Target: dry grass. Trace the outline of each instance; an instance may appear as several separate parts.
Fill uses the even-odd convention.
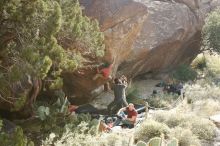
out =
[[[157,122],[158,121],[150,120],[145,120],[137,129],[135,132],[134,136],[136,140],[141,141],[139,140],[143,141],[148,142],[148,140],[154,137],[160,137],[162,133],[163,134],[166,136],[168,136],[170,131],[169,127],[165,124]]]
[[[200,140],[197,138],[198,137],[194,135],[191,130],[186,128],[177,127],[173,129],[172,130],[171,135],[172,137],[176,137],[179,141],[179,146],[188,146],[192,145],[197,146],[201,146]]]
[[[216,77],[220,75],[220,56],[216,54],[215,55],[211,55],[207,54],[205,56],[206,60],[206,64],[209,75],[214,76],[212,77]]]
[[[202,100],[199,100],[192,103],[192,109],[195,114],[201,117],[205,117],[207,118],[213,115],[218,114],[220,113],[220,102],[218,100],[210,99],[206,99]]]
[[[207,99],[213,99],[219,101],[220,101],[220,87],[219,87],[215,85],[206,85],[194,84],[192,85],[186,85],[184,86],[185,94],[186,97],[194,102],[195,101]]]

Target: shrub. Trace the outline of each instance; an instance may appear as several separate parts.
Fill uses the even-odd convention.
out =
[[[64,133],[60,134],[62,135],[60,137],[59,134],[51,133],[43,142],[43,146],[52,145],[50,144],[62,146],[68,145],[85,146],[90,145],[92,141],[89,140],[97,141],[95,139],[95,137],[93,138],[94,135],[88,133],[89,130],[88,123],[84,122],[81,122],[78,126],[77,128],[73,129],[72,130],[72,126],[68,125],[66,125]],[[91,142],[88,142],[89,141]]]
[[[220,17],[220,9],[218,9],[210,13],[206,19],[205,20],[205,26],[204,24],[202,32],[203,38],[203,43],[206,49],[207,48],[211,48],[209,49],[213,50],[217,52],[220,52],[220,21],[219,23]]]
[[[89,61],[96,59],[104,55],[104,34],[100,31],[98,23],[96,20],[91,20],[82,14],[82,10],[78,1],[79,0],[62,0],[62,2],[58,0],[53,1],[37,0],[32,1],[11,0],[7,1],[0,1],[0,21],[4,20],[0,28],[0,49],[2,50],[1,55],[4,56],[0,61],[3,69],[0,70],[0,91],[2,94],[4,100],[0,99],[3,104],[8,100],[13,106],[7,106],[9,111],[18,111],[24,108],[30,97],[29,92],[31,86],[29,85],[30,81],[45,80],[44,89],[51,90],[58,89],[62,89],[63,81],[62,77],[62,72],[71,72],[85,65],[92,67],[95,63],[89,64],[84,61]],[[7,34],[9,34],[14,37],[8,38]],[[35,85],[40,87],[40,83],[35,83]],[[28,82],[26,78],[28,75]],[[15,98],[18,100],[11,100]]]
[[[203,54],[199,54],[192,62],[191,64],[192,68],[197,69],[203,70],[206,66],[206,59],[204,55]]]
[[[170,107],[174,101],[178,98],[178,95],[172,94],[155,94],[157,95],[148,98],[147,101],[148,102],[150,106],[157,108]]]
[[[186,85],[184,86],[185,94],[186,98],[192,100],[192,102],[194,102],[198,100],[207,99],[212,99],[220,101],[220,87],[219,87],[215,85],[204,85],[196,84],[192,85]]]
[[[175,113],[170,113],[172,114],[168,115],[167,120],[165,121],[168,126],[171,127],[175,127],[181,124],[185,121],[185,116],[183,114]]]
[[[101,135],[97,134],[94,135],[94,134],[87,133],[86,131],[90,131],[89,130],[86,123],[81,123],[77,129],[76,130],[72,130],[67,128],[65,132],[60,136],[53,133],[52,133],[44,140],[42,145],[45,146],[51,145],[58,146],[65,146],[69,145],[78,146],[119,146],[129,145],[129,140],[124,138],[125,137],[120,134],[111,133],[109,134],[105,133]]]
[[[220,102],[218,100],[210,99],[206,99],[202,100],[199,100],[192,103],[193,111],[195,114],[196,112],[196,115],[203,117],[209,117],[215,114],[220,113]]]
[[[185,114],[174,111],[164,111],[156,113],[153,117],[156,121],[164,123],[171,128],[178,126],[185,122],[187,117]]]
[[[171,133],[172,137],[176,137],[179,141],[179,146],[188,146],[192,145],[197,146],[201,146],[199,139],[193,134],[191,130],[186,128],[177,127],[175,128],[171,131]]]
[[[194,118],[196,117],[192,118],[190,122],[192,126],[192,128],[191,129],[194,134],[198,136],[199,139],[204,140],[213,140],[213,139],[215,136],[215,131],[216,127],[214,123],[211,121],[207,119],[201,118]]]
[[[122,146],[129,145],[129,138],[124,138],[123,134],[122,134],[110,133],[112,134],[107,134],[106,137],[100,137],[99,140],[102,141],[103,145],[106,146]],[[94,146],[96,146],[95,144]]]
[[[206,63],[208,74],[209,76],[214,77],[219,77],[220,73],[220,56],[216,54],[215,55],[211,55],[207,54],[205,55],[206,59]]]
[[[0,131],[0,140],[1,146],[28,146],[26,145],[30,146],[34,146],[32,141],[28,141],[27,137],[25,136],[21,127],[15,127],[15,129],[9,133],[5,131]]]
[[[153,117],[156,121],[161,122],[167,124],[170,128],[177,127],[187,128],[193,132],[198,138],[202,140],[202,139],[207,140],[212,140],[215,136],[215,130],[216,126],[214,125],[212,121],[196,116],[192,114],[186,114],[172,110],[172,111],[163,112],[159,112],[154,115],[153,116]]]
[[[180,81],[184,81],[195,80],[197,76],[197,72],[190,67],[189,65],[183,64],[179,66],[178,66],[174,73],[172,75],[174,78]]]
[[[166,123],[165,122],[167,119],[167,114],[169,114],[169,111],[158,111],[160,112],[155,112],[157,113],[153,114],[153,119],[158,122],[162,123]]]
[[[138,92],[136,91],[134,92],[130,92],[132,93],[128,94],[126,98],[127,98],[127,102],[129,103],[138,104],[145,104],[145,103],[144,99],[140,98],[140,96],[138,96]]]
[[[156,122],[158,121],[150,120],[146,120],[136,129],[138,130],[136,130],[134,135],[136,140],[139,140],[147,142],[150,139],[154,137],[160,137],[162,133],[163,134],[166,136],[169,134],[170,130],[168,126],[162,123]]]

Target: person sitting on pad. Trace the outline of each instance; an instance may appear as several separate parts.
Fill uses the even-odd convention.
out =
[[[119,117],[115,122],[113,125],[113,127],[119,125],[120,123],[124,124],[121,126],[125,126],[129,128],[133,128],[137,118],[138,113],[137,112],[134,106],[134,104],[130,103],[128,103],[130,104],[126,107],[120,109],[117,114]],[[128,114],[126,115],[125,116],[125,111]]]

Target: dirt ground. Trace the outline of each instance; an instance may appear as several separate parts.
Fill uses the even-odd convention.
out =
[[[146,98],[150,96],[152,94],[153,90],[156,90],[161,93],[162,89],[154,86],[160,82],[160,80],[154,80],[150,79],[148,80],[141,80],[133,81],[130,87],[129,86],[127,90],[129,93],[129,90],[137,90],[139,98]],[[101,93],[101,94],[94,99],[91,104],[96,107],[101,109],[106,108],[108,104],[112,102],[114,98],[114,94],[112,90],[109,90],[111,91]]]
[[[162,88],[158,87],[155,87],[156,84],[160,83],[161,80],[155,80],[149,79],[147,80],[138,80],[133,82],[131,88],[135,88],[138,92],[140,98],[146,98],[148,97],[152,94],[153,90],[157,90],[157,92],[162,92]]]

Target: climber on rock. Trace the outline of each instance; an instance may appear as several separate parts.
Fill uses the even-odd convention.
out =
[[[110,76],[113,64],[107,62],[103,64],[99,67],[97,67],[97,73],[96,74],[93,78],[93,80],[98,80],[96,79],[101,78],[107,80],[111,79],[111,74]]]

